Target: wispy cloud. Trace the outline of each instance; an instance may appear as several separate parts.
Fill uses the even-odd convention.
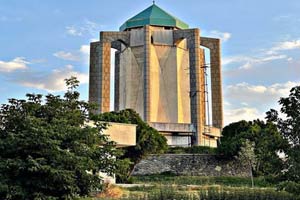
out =
[[[88,59],[90,48],[90,46],[88,45],[82,45],[79,49],[79,50],[69,52],[63,51],[59,51],[54,53],[53,55],[58,58],[65,60],[79,62],[79,61],[86,62]]]
[[[290,89],[295,86],[300,84],[300,82],[294,82],[288,81],[290,82],[272,84],[270,85],[253,85],[245,82],[226,86],[224,92],[224,97],[227,103],[224,109],[226,124],[244,119],[245,120],[252,120],[258,118],[263,119],[265,116],[265,112],[271,108],[271,106],[278,106],[277,102],[280,97],[288,96]]]
[[[249,107],[245,106],[246,107],[242,107],[234,109],[225,109],[224,116],[225,122],[224,120],[225,125],[227,125],[233,122],[238,122],[236,121],[244,120],[248,121],[256,119],[264,119],[264,112],[261,112],[254,108]]]
[[[222,32],[217,30],[214,30],[210,31],[204,31],[204,35],[208,37],[219,38],[224,42],[228,41],[231,37],[231,33],[227,32]]]
[[[224,65],[228,65],[234,63],[240,63],[240,65],[239,69],[249,69],[253,67],[255,65],[268,62],[275,60],[283,59],[287,58],[287,55],[267,55],[265,56],[263,55],[259,57],[243,56],[234,56],[225,58],[222,60],[222,64]]]
[[[235,64],[239,64],[239,69],[243,69],[246,70],[251,68],[256,65],[262,64],[263,63],[267,63],[275,60],[279,60],[286,59],[286,61],[291,62],[293,59],[293,57],[289,56],[287,51],[290,50],[300,49],[300,39],[296,40],[294,40],[279,42],[277,43],[273,46],[267,49],[259,50],[261,51],[256,51],[256,55],[254,56],[237,55],[237,56],[226,57],[222,59],[222,64],[224,65]]]
[[[269,50],[268,49],[267,54],[271,55],[272,54],[276,54],[281,51],[291,50],[296,49],[300,49],[300,39],[298,39],[299,40],[286,41],[278,43],[273,47]]]
[[[65,60],[74,61],[80,61],[80,55],[76,55],[76,54],[70,52],[60,51],[53,54],[53,55],[58,58]]]
[[[97,23],[86,19],[81,23],[79,23],[75,25],[71,25],[66,27],[66,30],[67,34],[74,36],[82,36],[86,35],[91,36],[91,35],[93,36],[97,34],[101,28],[102,26],[98,24]]]
[[[43,73],[31,71],[29,71],[25,74],[17,74],[14,79],[13,81],[18,83],[26,87],[28,87],[45,90],[49,92],[56,92],[65,90],[66,88],[64,80],[65,79],[70,77],[73,76],[77,77],[81,84],[84,84],[88,82],[88,74],[82,73],[74,70],[72,65],[66,65],[65,67],[52,70],[50,73]]]
[[[29,60],[28,62],[24,57],[17,57],[10,61],[1,61],[0,59],[0,72],[8,72],[6,73],[12,72],[18,70],[24,70],[28,68],[28,64],[30,64]]]

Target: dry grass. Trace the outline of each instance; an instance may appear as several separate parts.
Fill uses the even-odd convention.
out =
[[[122,188],[119,187],[114,185],[111,185],[107,184],[103,192],[97,194],[96,196],[97,198],[106,199],[120,199],[123,195],[124,192]]]

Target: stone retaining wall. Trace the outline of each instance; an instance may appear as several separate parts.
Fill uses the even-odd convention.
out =
[[[235,160],[231,161],[226,161],[218,158],[214,155],[194,154],[165,154],[161,155],[150,155],[147,159],[143,159],[140,163],[135,166],[134,170],[132,175],[142,175],[159,174],[165,172],[169,172],[180,175],[205,176],[229,176],[246,177],[250,177],[250,172],[249,168],[239,162]]]

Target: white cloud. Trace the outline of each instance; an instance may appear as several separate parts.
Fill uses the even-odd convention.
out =
[[[83,34],[81,30],[76,28],[77,27],[72,26],[68,26],[67,25],[66,30],[69,35],[76,36],[82,36],[82,34]]]
[[[83,54],[89,55],[90,51],[90,45],[82,45],[80,48],[80,52]]]
[[[225,107],[224,116],[224,124],[227,125],[233,122],[236,122],[242,120],[250,121],[256,119],[264,119],[264,113],[259,112],[257,109],[249,107],[240,107],[242,108],[232,109],[226,109]]]
[[[226,57],[222,60],[222,64],[225,65],[227,65],[235,63],[240,63],[240,65],[239,69],[249,69],[253,67],[255,65],[268,62],[275,60],[283,59],[287,58],[287,55],[265,55],[263,56],[258,57],[244,56],[238,56]]]
[[[256,66],[263,63],[267,63],[275,60],[279,60],[286,59],[286,61],[290,62],[294,59],[293,58],[283,53],[289,50],[300,49],[300,38],[299,40],[295,40],[280,42],[278,43],[274,46],[268,49],[262,50],[264,51],[259,52],[254,56],[237,55],[237,56],[226,57],[222,59],[222,64],[224,65],[235,64],[239,64],[239,69],[242,69],[247,70]]]
[[[297,85],[300,85],[300,82],[289,82],[291,81],[284,83],[280,84],[278,83],[267,86],[261,85],[253,85],[244,82],[233,85],[229,85],[225,87],[225,94],[226,98],[234,100],[240,102],[245,102],[249,105],[254,105],[258,103],[263,104],[272,102],[276,102],[280,97],[288,95],[291,88]]]
[[[288,41],[281,42],[277,44],[269,50],[268,49],[267,54],[271,55],[272,54],[276,54],[280,51],[283,51],[296,49],[300,49],[300,39],[296,40]]]
[[[64,60],[75,61],[80,61],[80,55],[76,55],[76,54],[70,52],[60,51],[58,52],[57,52],[53,54],[54,56]]]
[[[222,32],[217,30],[214,30],[207,32],[207,36],[210,37],[219,38],[224,42],[228,41],[231,37],[231,33],[227,32]],[[205,31],[204,33],[206,33]]]
[[[24,70],[28,68],[28,66],[27,65],[31,63],[27,61],[26,60],[24,57],[17,57],[12,60],[7,62],[3,61],[0,60],[0,72],[12,72],[18,70]]]
[[[60,51],[59,51],[53,54],[56,57],[64,60],[73,61],[77,61],[77,62],[81,61],[87,63],[89,59],[89,55],[90,47],[89,45],[83,45],[79,48],[80,49],[72,52]]]
[[[227,103],[224,106],[224,113],[226,124],[244,119],[245,120],[250,120],[259,118],[262,119],[265,117],[265,112],[271,108],[278,108],[278,101],[280,97],[284,97],[288,96],[291,88],[297,85],[300,85],[300,82],[289,82],[283,83],[278,83],[266,86],[267,85],[253,85],[244,82],[233,85],[226,86],[224,92],[224,97]]]
[[[61,69],[54,69],[50,74],[46,74],[34,73],[26,74],[26,76],[22,75],[18,76],[15,81],[19,83],[24,86],[34,88],[41,89],[45,90],[49,92],[53,92],[62,91],[66,89],[64,79],[74,76],[77,77],[81,84],[89,83],[88,82],[88,74],[83,73],[79,72],[73,70],[73,66],[72,65],[68,65]]]
[[[76,25],[67,26],[66,29],[67,34],[74,36],[83,36],[88,34],[90,37],[90,35],[94,36],[94,35],[98,34],[98,33],[102,26],[92,21],[88,20],[84,20],[83,22],[79,23]]]

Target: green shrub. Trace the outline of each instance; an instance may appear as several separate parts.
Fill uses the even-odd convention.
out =
[[[172,184],[181,185],[212,185],[214,184],[228,186],[251,186],[251,181],[249,178],[241,177],[221,177],[189,176],[177,176],[170,172],[166,172],[168,173],[154,175],[140,176],[134,176],[133,178],[133,182],[136,183],[161,184],[168,185]],[[256,177],[255,179],[254,177],[255,186],[258,187],[267,187],[274,186],[274,184],[270,183],[263,177]]]
[[[299,196],[300,199],[300,183],[298,183],[290,181],[286,181],[281,183],[277,186],[278,191],[279,190],[280,190],[288,192],[296,195]]]
[[[298,198],[284,191],[279,192],[274,189],[268,188],[258,188],[234,187],[205,186],[199,187],[169,186],[159,185],[161,186],[147,187],[135,188],[134,190],[130,189],[130,195],[124,199],[129,199],[133,200],[135,199],[144,200],[148,199],[155,200],[201,200],[295,200]]]
[[[190,147],[170,147],[167,151],[166,153],[173,154],[205,154],[216,154],[217,150],[216,148],[201,146],[194,146]]]
[[[199,197],[200,199],[211,200],[241,200],[239,199],[248,200],[267,200],[265,199],[272,200],[294,200],[297,198],[294,196],[286,192],[279,192],[272,189],[263,189],[241,188],[218,188],[212,187],[200,191],[199,193]]]

